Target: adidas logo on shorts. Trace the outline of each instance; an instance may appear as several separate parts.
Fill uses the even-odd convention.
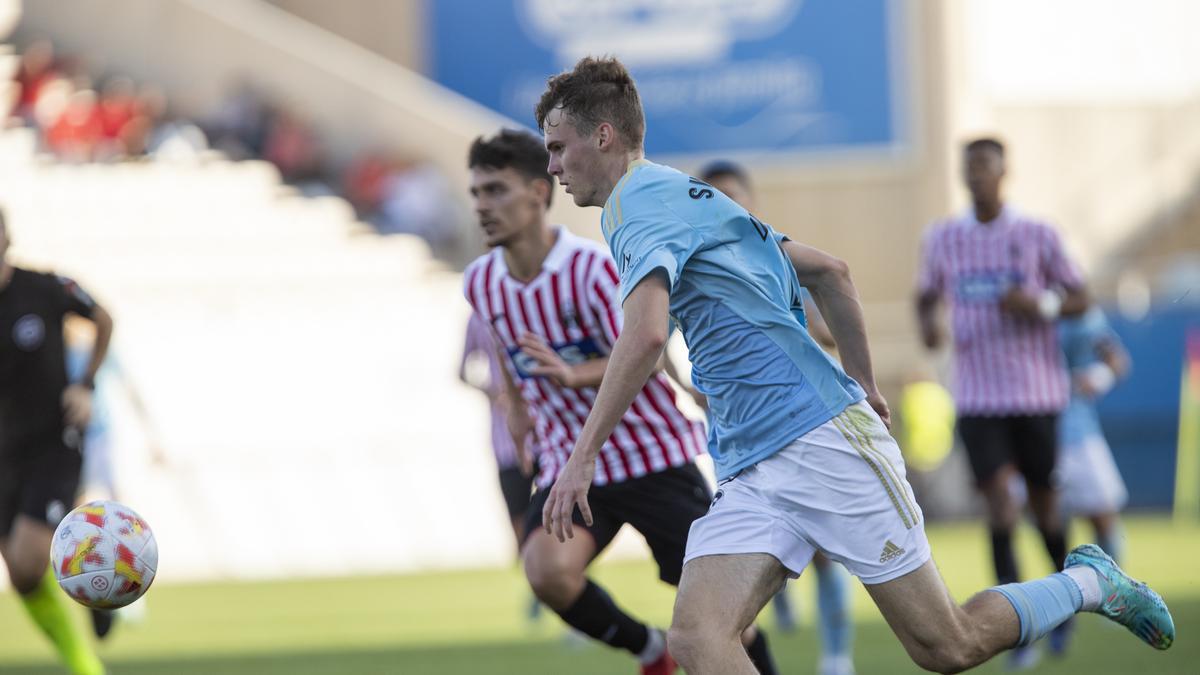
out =
[[[885,544],[879,559],[879,563],[885,563],[897,558],[905,553],[904,549],[897,546],[889,540],[885,540]]]

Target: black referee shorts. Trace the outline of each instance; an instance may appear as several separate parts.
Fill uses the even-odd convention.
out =
[[[1014,464],[1032,487],[1051,487],[1057,451],[1057,414],[1037,415],[983,416],[959,416],[958,431],[966,449],[977,485],[985,484],[1005,465]]]
[[[0,539],[8,536],[18,515],[24,515],[55,528],[61,520],[73,507],[79,485],[82,460],[80,449],[81,433],[69,427],[13,443],[5,439],[3,454],[0,454]]]
[[[660,579],[677,586],[681,577],[687,538],[692,522],[707,512],[711,499],[711,492],[707,482],[697,467],[690,463],[684,466],[672,468],[621,482],[592,487],[587,495],[593,518],[593,526],[587,527],[577,506],[573,515],[574,525],[590,532],[596,542],[597,554],[607,546],[626,522],[643,535],[659,568]],[[526,539],[533,532],[542,528],[542,513],[550,491],[547,487],[535,493],[526,518]]]

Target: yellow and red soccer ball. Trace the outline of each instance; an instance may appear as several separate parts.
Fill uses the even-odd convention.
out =
[[[154,579],[158,563],[158,548],[153,534],[147,523],[133,509],[113,501],[94,501],[73,510],[58,524],[51,546],[51,564],[59,584],[72,598],[86,606],[99,609],[115,609],[132,603],[144,594]]]

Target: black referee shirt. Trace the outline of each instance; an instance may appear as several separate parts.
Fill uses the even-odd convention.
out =
[[[92,318],[95,302],[73,281],[65,277],[14,268],[10,283],[0,291],[0,455],[19,451],[23,441],[49,433],[61,433],[63,422],[62,393],[67,385],[63,328],[64,317],[68,312]]]

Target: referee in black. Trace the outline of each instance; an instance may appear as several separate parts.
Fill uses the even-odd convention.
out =
[[[69,671],[78,675],[100,675],[105,671],[89,642],[74,625],[66,608],[66,599],[47,566],[54,528],[73,506],[80,478],[82,433],[89,420],[94,379],[106,353],[114,326],[110,315],[70,278],[15,267],[8,262],[9,236],[4,214],[0,211],[0,552],[12,583],[34,622],[52,641]],[[82,381],[68,385],[63,330],[64,317],[69,313],[91,320],[96,328],[95,346]]]

